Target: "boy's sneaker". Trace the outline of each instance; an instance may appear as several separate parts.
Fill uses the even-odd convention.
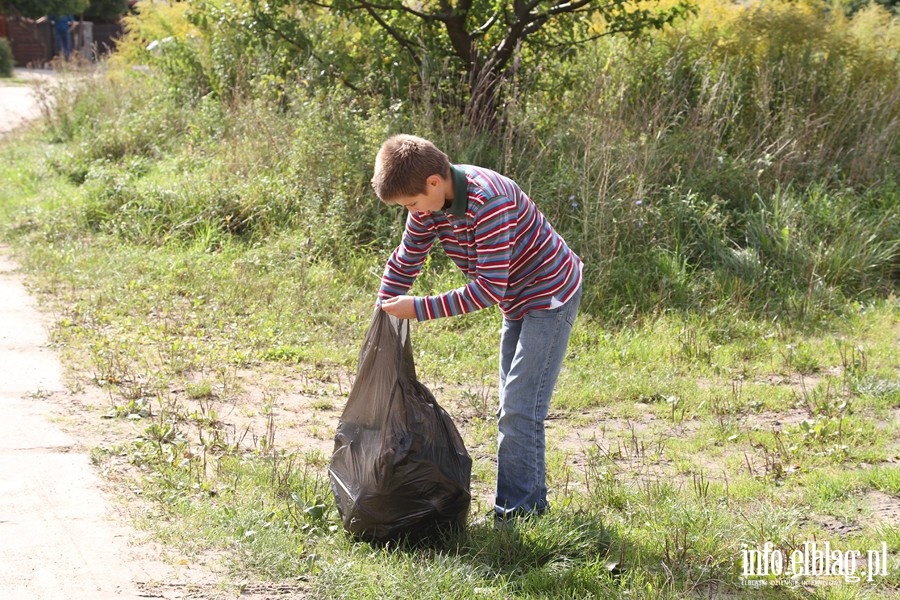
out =
[[[496,529],[497,523],[498,517],[499,517],[495,511],[491,510],[480,516],[476,518],[472,521],[472,525],[477,527],[486,526],[494,526]]]
[[[486,525],[492,522],[494,529],[498,531],[513,527],[518,523],[535,519],[549,512],[549,505],[545,510],[538,512],[533,512],[517,510],[505,512],[499,512],[495,510],[491,510],[482,517],[478,518],[474,523],[476,525]]]

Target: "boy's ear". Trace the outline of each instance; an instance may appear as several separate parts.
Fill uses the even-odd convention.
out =
[[[426,178],[426,186],[436,187],[441,185],[443,182],[443,178],[436,174],[432,174]]]

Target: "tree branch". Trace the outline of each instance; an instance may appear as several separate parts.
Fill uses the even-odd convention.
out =
[[[471,0],[461,0],[455,9],[447,0],[441,0],[441,6],[444,14],[442,19],[453,49],[457,56],[461,58],[469,68],[474,63],[475,55],[473,37],[466,29],[466,23],[471,5]]]
[[[544,14],[551,16],[559,14],[570,13],[576,12],[592,3],[592,0],[577,0],[579,1],[561,3],[551,6]],[[593,10],[603,10],[602,8],[592,9]],[[606,8],[612,6],[608,4]]]
[[[498,13],[495,13],[489,17],[487,21],[478,28],[473,31],[472,36],[473,38],[480,37],[487,33],[493,26],[497,21],[498,17]]]
[[[368,6],[364,6],[364,10],[404,49],[410,56],[413,61],[417,66],[421,66],[421,60],[415,50],[414,44],[403,36],[395,29],[388,24],[377,12]]]
[[[560,43],[551,43],[539,44],[543,47],[555,49],[566,48],[577,45],[582,45],[610,35],[613,35],[621,33],[632,33],[638,29],[636,28],[621,28],[619,29],[609,29],[605,30],[601,33],[597,34],[578,40],[573,40]]]
[[[446,17],[440,14],[427,13],[415,10],[401,3],[391,4],[382,4],[366,1],[368,0],[357,0],[355,5],[348,6],[350,10],[383,11],[396,11],[408,13],[425,21],[444,21]]]
[[[279,28],[273,24],[269,23],[267,19],[259,19],[258,17],[257,22],[261,23],[265,28],[282,40],[302,51],[307,52],[312,58],[325,67],[331,65],[316,54],[309,45],[302,44],[292,37],[287,35]],[[337,72],[336,77],[341,83],[351,90],[358,93],[362,90],[353,84],[341,74]]]

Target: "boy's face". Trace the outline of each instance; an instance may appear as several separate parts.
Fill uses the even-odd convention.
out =
[[[432,175],[427,178],[425,192],[414,196],[410,196],[398,197],[390,202],[405,207],[408,211],[423,214],[429,214],[443,209],[447,198],[445,187],[445,180],[441,177],[437,175]]]

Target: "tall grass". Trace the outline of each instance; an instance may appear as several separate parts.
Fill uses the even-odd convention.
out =
[[[52,164],[82,187],[67,210],[80,228],[143,244],[195,244],[214,251],[230,238],[256,244],[288,230],[307,238],[307,253],[336,259],[367,247],[382,256],[396,242],[403,219],[379,205],[367,188],[373,156],[382,138],[401,129],[432,137],[458,162],[476,162],[504,171],[519,180],[587,264],[585,309],[614,321],[667,310],[707,310],[725,303],[753,313],[803,317],[820,308],[833,310],[849,299],[890,293],[895,288],[898,250],[898,140],[900,133],[900,84],[896,77],[900,29],[884,10],[872,5],[851,19],[799,3],[773,2],[743,7],[706,3],[697,17],[643,41],[601,40],[574,60],[566,59],[519,81],[506,114],[508,130],[498,137],[471,136],[424,91],[386,109],[384,99],[282,78],[281,96],[243,85],[225,86],[216,77],[219,37],[205,45],[202,32],[185,21],[181,7],[154,6],[133,20],[130,37],[115,61],[149,59],[152,70],[114,69],[69,93],[48,111],[50,134],[70,148]],[[163,35],[186,43],[149,52],[138,44]],[[199,70],[214,86],[183,90]]]
[[[898,202],[896,173],[900,164],[900,84],[893,74],[898,69],[898,24],[882,10],[872,6],[851,21],[797,4],[767,3],[743,8],[707,6],[700,16],[642,43],[611,42],[597,46],[561,73],[542,73],[512,116],[530,135],[517,138],[498,163],[527,184],[533,195],[585,258],[595,289],[592,297],[627,313],[653,311],[665,307],[706,308],[723,298],[750,309],[804,314],[811,303],[828,308],[845,298],[892,290],[896,280]],[[559,95],[559,82],[569,83],[572,91]]]

